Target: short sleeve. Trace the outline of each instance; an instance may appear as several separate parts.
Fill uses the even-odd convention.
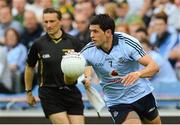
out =
[[[83,47],[83,45],[78,39],[74,38],[73,41],[73,46],[76,48],[74,48],[76,52],[80,52]]]
[[[129,38],[125,39],[125,42],[128,47],[127,48],[128,50],[127,51],[129,52],[129,56],[135,60],[138,60],[142,57],[146,55],[146,53],[143,49],[140,43],[137,39],[132,39]]]
[[[86,66],[90,66],[91,64],[89,60],[92,58],[92,50],[91,50],[93,46],[96,46],[92,44],[94,43],[91,42],[87,44],[80,52],[84,57],[86,61]]]
[[[27,60],[28,61],[26,61],[29,66],[31,67],[35,67],[36,64],[38,59],[38,44],[35,42],[30,49],[28,53]]]

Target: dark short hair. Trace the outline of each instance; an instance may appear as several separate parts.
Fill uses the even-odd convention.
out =
[[[47,8],[43,10],[43,14],[50,13],[56,13],[57,15],[57,17],[60,21],[62,17],[62,15],[60,11],[53,8]]]
[[[144,37],[139,40],[142,45],[144,43],[145,44],[153,50],[155,50],[155,46],[152,44],[150,42],[147,37]]]
[[[167,14],[163,11],[160,12],[154,15],[154,19],[160,19],[163,20],[167,25],[168,19],[168,18]]]
[[[109,15],[105,14],[101,14],[97,15],[93,17],[92,18],[90,22],[90,25],[99,25],[102,30],[105,31],[109,29],[113,32],[111,33],[114,34],[115,29],[115,25],[114,21]]]
[[[141,27],[139,28],[134,32],[142,32],[146,35],[148,35],[148,33],[146,29],[146,28]]]
[[[20,35],[17,31],[17,30],[13,28],[9,28],[5,30],[5,34],[4,35],[6,38],[9,31],[13,31],[14,32],[17,39],[17,43],[20,42]]]

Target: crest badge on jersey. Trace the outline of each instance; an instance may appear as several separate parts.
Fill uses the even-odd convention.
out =
[[[118,63],[122,63],[121,64],[126,62],[126,58],[125,57],[121,57],[118,59]]]

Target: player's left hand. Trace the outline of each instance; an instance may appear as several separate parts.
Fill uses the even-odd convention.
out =
[[[122,81],[121,81],[124,85],[125,86],[131,85],[132,84],[140,78],[140,73],[138,72],[132,72],[126,75],[127,76],[122,77]]]

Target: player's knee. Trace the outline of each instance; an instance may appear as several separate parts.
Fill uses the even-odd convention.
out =
[[[133,112],[129,112],[124,122],[122,123],[127,124],[141,124],[141,121],[138,115],[135,111],[131,111]]]
[[[71,124],[84,124],[84,116],[80,115],[69,115],[68,117]]]
[[[69,120],[66,113],[64,111],[63,113],[59,113],[53,114],[49,116],[50,121],[54,124],[69,124]]]
[[[157,117],[152,120],[149,120],[145,118],[143,119],[143,123],[146,124],[161,124],[161,120],[159,114]]]

